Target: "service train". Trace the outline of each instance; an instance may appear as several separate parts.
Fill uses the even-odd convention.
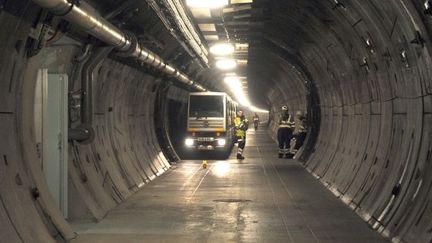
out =
[[[185,145],[189,151],[216,151],[227,152],[231,151],[233,145],[235,140],[235,128],[234,121],[238,107],[238,104],[225,93],[221,92],[193,92],[189,94],[188,108],[187,133],[188,134],[185,140]]]

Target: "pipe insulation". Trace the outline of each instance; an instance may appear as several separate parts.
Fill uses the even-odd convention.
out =
[[[77,26],[90,35],[112,46],[114,46],[121,56],[126,57],[131,57],[142,63],[147,64],[166,74],[175,78],[182,83],[191,86],[198,91],[206,91],[208,90],[175,67],[169,64],[156,54],[139,44],[134,34],[128,32],[124,32],[119,29],[100,16],[95,9],[84,1],[80,1],[78,6],[74,1],[70,2],[67,0],[34,0],[32,1],[56,15]]]

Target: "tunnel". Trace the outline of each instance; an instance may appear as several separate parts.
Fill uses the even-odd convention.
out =
[[[155,233],[127,238],[128,229],[106,238],[91,238],[93,242],[404,242],[432,242],[432,63],[431,56],[432,6],[430,1],[396,0],[229,0],[223,7],[209,10],[202,7],[194,9],[181,0],[0,0],[0,242],[80,242],[79,222],[101,223],[120,207],[131,209],[123,205],[157,200],[161,191],[167,192],[167,207],[147,209],[145,216],[137,205],[132,213],[158,222],[159,230]],[[190,167],[207,176],[200,160],[184,159],[183,143],[186,136],[188,97],[191,92],[226,92],[235,96],[223,82],[224,73],[215,68],[215,60],[208,48],[216,39],[245,45],[248,49],[235,55],[241,64],[236,71],[247,79],[247,93],[253,105],[268,111],[268,119],[255,134],[250,128],[244,162],[238,164],[232,157],[225,159],[241,172],[207,187],[208,193],[226,192],[222,198],[210,198],[212,203],[182,211],[174,206],[188,199],[175,197],[187,179]],[[204,214],[225,203],[221,210],[225,218],[258,201],[272,204],[281,215],[287,235],[274,235],[269,238],[248,238],[244,235],[224,239],[224,230],[213,229],[222,238],[182,238],[174,234],[162,241],[157,235],[169,234],[176,218],[155,218],[165,210],[200,223]],[[350,229],[350,219],[363,228],[347,230],[341,237],[320,238],[319,231],[312,232],[314,237],[296,240],[301,227],[294,228],[295,214],[283,208],[288,202],[276,191],[257,191],[267,183],[271,187],[274,177],[284,183],[279,189],[289,194],[296,215],[309,215],[308,207],[337,209],[319,213],[324,227]],[[302,111],[308,124],[305,142],[291,161],[278,159],[275,151],[281,108],[285,104],[290,111]],[[244,219],[230,223],[229,235],[254,227],[250,232],[257,232],[264,222]],[[236,193],[256,195],[270,193],[268,198],[241,198]],[[192,232],[211,232],[211,226],[198,224]],[[320,188],[323,196],[302,190],[308,185]],[[348,238],[359,231],[374,235],[370,238]],[[267,179],[258,180],[250,173],[262,170]],[[242,178],[246,181],[239,190],[229,187]],[[50,156],[61,156],[53,165],[44,161]],[[253,210],[256,216],[267,213],[256,205]],[[332,204],[315,202],[313,197],[331,200]],[[255,149],[265,157],[247,156]],[[209,159],[210,168],[216,169],[219,162]],[[265,233],[280,232],[276,225]],[[184,173],[180,181],[170,176]],[[213,214],[215,226],[221,219]],[[273,161],[267,169],[263,161]],[[205,184],[204,176],[195,183]],[[305,196],[295,200],[296,194]],[[288,175],[295,179],[284,179]]]

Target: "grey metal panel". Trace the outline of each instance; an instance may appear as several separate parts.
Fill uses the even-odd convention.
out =
[[[42,168],[44,172],[48,187],[53,198],[65,217],[67,218],[68,199],[67,198],[68,180],[67,176],[68,172],[68,168],[67,163],[68,159],[67,132],[68,114],[67,109],[68,99],[68,82],[67,75],[57,74],[48,74],[48,69],[42,69],[39,76],[42,80],[38,83],[42,86],[42,115],[42,130]]]

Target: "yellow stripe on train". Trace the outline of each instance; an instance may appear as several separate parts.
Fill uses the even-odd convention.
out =
[[[223,132],[225,131],[224,128],[213,128],[215,129],[204,128],[206,129],[201,131],[210,132]],[[189,132],[197,132],[201,130],[199,129],[193,128],[189,128],[188,131]]]

